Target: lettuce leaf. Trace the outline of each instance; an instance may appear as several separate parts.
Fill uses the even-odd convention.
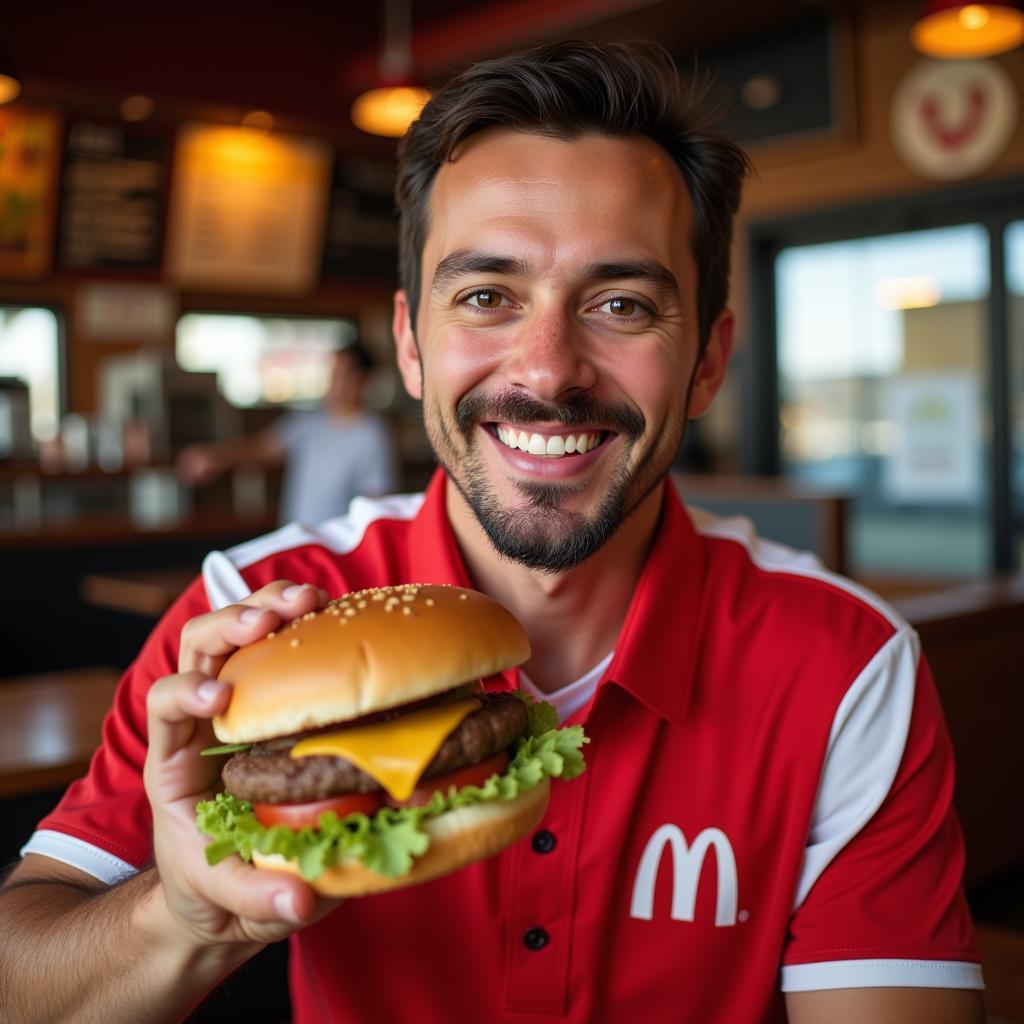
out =
[[[530,716],[528,730],[504,774],[491,776],[480,786],[451,787],[446,795],[437,792],[427,806],[403,808],[383,807],[370,817],[356,812],[340,819],[332,811],[321,814],[317,828],[290,829],[282,825],[264,826],[254,817],[251,804],[223,792],[196,805],[197,829],[212,840],[206,849],[206,860],[213,866],[234,853],[249,862],[254,851],[297,861],[301,876],[311,881],[342,859],[355,858],[375,873],[398,878],[412,869],[415,858],[426,852],[430,840],[422,825],[425,820],[451,810],[491,800],[510,800],[539,784],[545,778],[575,779],[586,769],[581,747],[588,741],[580,725],[558,729],[556,712],[550,705],[517,693],[527,703]]]

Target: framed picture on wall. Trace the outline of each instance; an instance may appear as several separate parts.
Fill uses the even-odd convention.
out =
[[[45,276],[51,269],[60,147],[60,117],[51,111],[15,105],[0,107],[0,278],[25,279]]]

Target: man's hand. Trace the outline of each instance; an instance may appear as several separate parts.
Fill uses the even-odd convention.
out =
[[[324,917],[339,901],[319,898],[308,885],[292,875],[258,870],[234,857],[211,868],[203,853],[207,842],[195,828],[195,804],[211,797],[219,775],[221,760],[199,756],[202,750],[217,743],[210,720],[230,703],[230,687],[214,680],[227,657],[241,646],[256,641],[285,622],[326,604],[327,594],[314,587],[278,581],[258,590],[243,602],[191,619],[182,630],[178,674],[159,679],[148,695],[149,748],[144,771],[145,788],[153,811],[155,860],[161,884],[158,891],[175,923],[196,947],[240,943],[263,944],[281,939],[300,926]]]

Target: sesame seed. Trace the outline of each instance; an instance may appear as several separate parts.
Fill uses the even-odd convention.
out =
[[[276,631],[272,631],[267,634],[267,639],[273,639],[276,635]]]
[[[426,605],[429,606],[433,606],[435,603],[433,599],[431,598],[427,598],[426,601]]]
[[[414,614],[412,608],[408,606],[404,606],[402,610],[406,616],[410,616]]]
[[[393,612],[395,606],[390,604],[389,604],[385,606],[385,612],[389,613]]]
[[[360,600],[357,605],[358,609],[362,609],[367,607],[367,601],[365,600]]]
[[[463,593],[459,595],[460,600],[466,600],[468,595],[464,593]]]
[[[406,603],[411,602],[415,600],[415,593],[407,593],[403,595],[401,600]]]
[[[350,607],[345,609],[345,616],[349,617],[349,618],[353,617],[357,615],[356,609]]]
[[[300,645],[301,641],[297,638],[292,638],[290,642],[290,647],[296,648]]]

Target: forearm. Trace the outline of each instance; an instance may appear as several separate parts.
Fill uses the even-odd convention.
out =
[[[223,978],[261,948],[258,944],[200,947],[173,918],[166,906],[156,872],[151,868],[111,888],[95,891],[60,882],[16,881],[0,894],[0,1018],[8,1024],[28,1024],[42,1020],[86,1024],[164,1024],[182,1020]]]

